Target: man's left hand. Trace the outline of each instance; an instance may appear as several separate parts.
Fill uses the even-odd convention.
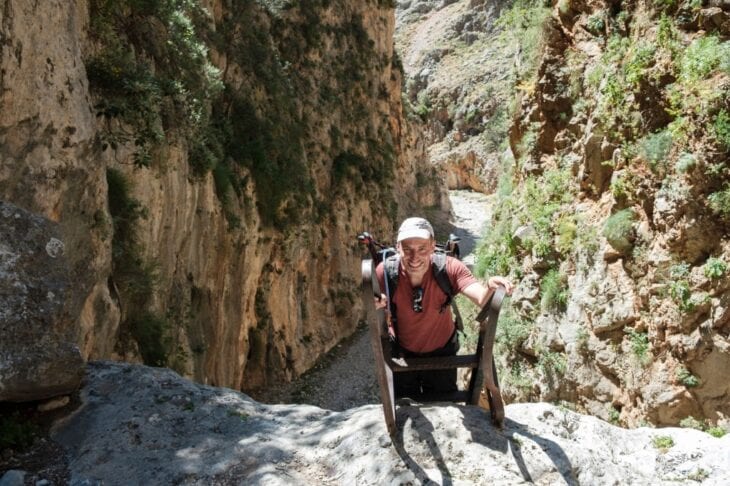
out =
[[[500,286],[504,287],[507,295],[511,295],[513,290],[513,286],[511,282],[507,278],[500,276],[494,276],[489,278],[488,283],[488,287],[492,289],[496,289],[499,285]]]

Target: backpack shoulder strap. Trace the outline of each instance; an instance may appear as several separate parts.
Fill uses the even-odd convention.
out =
[[[393,296],[397,287],[398,283],[399,274],[400,258],[398,254],[385,257],[384,264],[384,271],[387,287],[389,294],[389,298]]]
[[[432,271],[438,285],[447,297],[442,306],[442,311],[450,306],[454,312],[455,325],[459,331],[463,331],[463,323],[458,308],[453,300],[454,293],[453,288],[446,269],[446,265],[447,255],[443,252],[435,252],[432,259]]]
[[[449,279],[446,269],[446,254],[442,252],[434,252],[432,260],[432,272],[440,288],[447,296],[447,301],[445,305],[449,304],[454,294],[453,288]]]

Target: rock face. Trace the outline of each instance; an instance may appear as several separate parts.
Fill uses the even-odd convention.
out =
[[[0,357],[0,401],[21,401],[38,400],[76,391],[83,376],[84,362],[75,341],[76,317],[69,313],[67,295],[72,292],[72,282],[65,256],[65,248],[57,224],[0,200]]]
[[[507,107],[513,80],[511,47],[499,44],[493,24],[503,7],[500,3],[470,0],[448,1],[421,0],[417,1],[398,1],[397,11],[396,47],[402,58],[406,79],[406,94],[412,109],[420,118],[427,142],[430,160],[443,170],[449,189],[469,189],[490,194],[496,187],[500,165],[499,159],[500,143],[506,134],[508,122]]]
[[[623,5],[613,10],[609,3],[560,2],[544,13],[543,42],[531,89],[523,92],[510,129],[510,146],[516,157],[514,191],[496,207],[492,233],[484,248],[497,248],[481,262],[491,269],[510,267],[519,283],[511,305],[512,314],[501,320],[502,377],[511,400],[567,400],[595,416],[633,426],[648,422],[658,425],[725,423],[730,415],[730,385],[721,378],[730,365],[730,280],[728,274],[730,255],[727,155],[730,139],[703,127],[726,122],[730,76],[719,60],[698,73],[687,66],[704,56],[695,49],[706,44],[727,53],[728,43],[722,36],[722,19],[710,29],[707,9],[698,11],[691,22],[681,9],[657,20],[664,13]],[[712,86],[712,96],[691,98],[698,86]],[[662,45],[665,29],[671,29],[672,41]],[[645,63],[638,58],[651,51]]]
[[[528,482],[539,484],[692,484],[698,480],[707,485],[726,484],[730,479],[730,434],[719,439],[698,431],[678,428],[627,430],[547,404],[508,404],[504,429],[492,428],[487,412],[473,406],[401,406],[398,410],[399,435],[393,443],[387,434],[380,405],[367,405],[340,413],[302,405],[262,405],[235,391],[193,384],[169,370],[100,362],[90,364],[80,408],[54,427],[52,436],[68,453],[70,483],[99,482],[110,485],[135,483],[180,484],[438,484],[513,484]]]
[[[388,241],[399,218],[422,207],[448,209],[441,182],[427,165],[423,145],[404,117],[400,100],[401,74],[392,51],[393,9],[353,0],[325,2],[244,2],[240,9],[222,1],[189,2],[179,13],[160,8],[161,3],[77,1],[59,8],[53,3],[9,0],[0,11],[1,62],[0,93],[0,197],[57,222],[74,284],[66,308],[75,329],[73,338],[84,358],[129,360],[168,365],[201,382],[249,389],[292,378],[310,367],[319,355],[354,330],[361,313],[358,296],[360,250],[354,236],[365,229]]]

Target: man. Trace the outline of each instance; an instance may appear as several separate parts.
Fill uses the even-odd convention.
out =
[[[448,298],[437,282],[432,269],[432,259],[436,247],[433,228],[425,218],[414,217],[404,220],[398,231],[396,248],[400,257],[398,284],[394,294],[390,296],[394,305],[397,337],[400,354],[406,357],[455,355],[459,348],[455,324],[449,306],[444,304]],[[462,293],[481,308],[486,303],[489,288],[504,287],[508,296],[512,291],[512,284],[504,277],[489,277],[486,287],[476,279],[468,268],[458,259],[447,256],[445,268],[454,294]],[[422,393],[442,393],[456,390],[456,369],[435,371],[395,373],[394,378],[395,396],[413,396]],[[385,289],[384,263],[380,263],[375,270],[381,289]],[[384,293],[376,303],[376,308],[384,308],[388,305]]]

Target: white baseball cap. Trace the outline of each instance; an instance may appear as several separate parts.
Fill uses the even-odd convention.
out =
[[[434,232],[431,224],[426,219],[418,217],[411,217],[403,221],[398,231],[397,242],[400,242],[406,239],[412,238],[427,239],[434,239]]]

